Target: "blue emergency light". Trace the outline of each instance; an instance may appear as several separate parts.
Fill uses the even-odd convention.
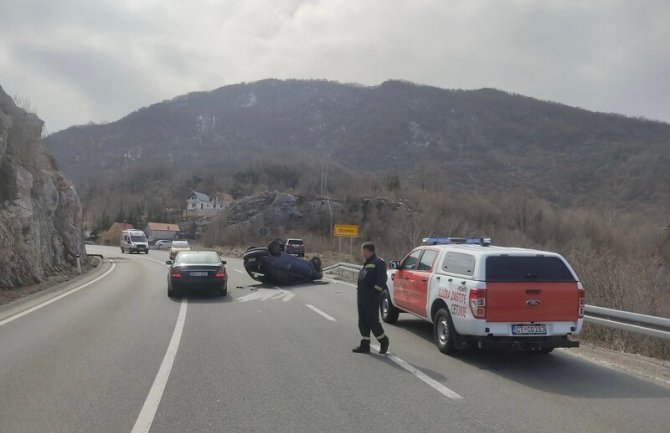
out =
[[[436,245],[459,244],[466,244],[486,246],[490,246],[492,243],[492,237],[429,237],[422,240],[424,245]]]

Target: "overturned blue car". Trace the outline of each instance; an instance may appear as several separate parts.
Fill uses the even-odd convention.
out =
[[[320,279],[322,278],[321,261],[318,257],[314,257],[310,260],[306,260],[283,252],[281,246],[284,243],[280,240],[274,240],[266,247],[250,247],[243,256],[244,267],[248,274],[254,279],[265,284],[291,285],[305,283]]]

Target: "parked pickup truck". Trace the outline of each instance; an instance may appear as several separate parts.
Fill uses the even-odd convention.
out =
[[[580,344],[575,338],[582,328],[584,308],[584,290],[575,273],[566,260],[558,253],[527,249],[492,246],[488,238],[426,238],[423,245],[414,249],[401,261],[391,262],[391,268],[388,272],[388,289],[382,293],[381,316],[386,323],[396,323],[400,313],[409,313],[432,323],[437,347],[442,353],[453,354],[457,349],[510,347],[533,352],[548,353],[557,347],[576,347]]]

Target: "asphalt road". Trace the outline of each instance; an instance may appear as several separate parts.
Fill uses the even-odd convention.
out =
[[[228,297],[196,296],[174,301],[166,296],[166,252],[153,251],[148,255],[121,255],[117,248],[93,247],[94,252],[102,252],[107,260],[100,268],[65,290],[53,291],[0,310],[0,432],[263,432],[416,432],[433,431],[466,432],[670,432],[670,388],[580,359],[562,350],[546,356],[515,353],[473,352],[450,358],[439,353],[432,342],[430,325],[406,315],[395,326],[384,325],[391,340],[391,356],[353,354],[350,349],[358,342],[355,311],[355,288],[331,281],[281,289],[261,286],[243,273],[241,260],[229,259],[229,292]]]

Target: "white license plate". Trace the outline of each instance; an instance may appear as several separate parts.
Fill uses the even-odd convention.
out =
[[[206,272],[191,272],[190,275],[194,277],[205,277],[209,274]]]
[[[519,324],[521,325],[512,325],[512,335],[546,335],[546,324],[529,325],[525,325]]]
[[[255,258],[251,257],[253,258],[248,258],[247,261],[250,262],[255,262],[256,260],[256,258]]]

